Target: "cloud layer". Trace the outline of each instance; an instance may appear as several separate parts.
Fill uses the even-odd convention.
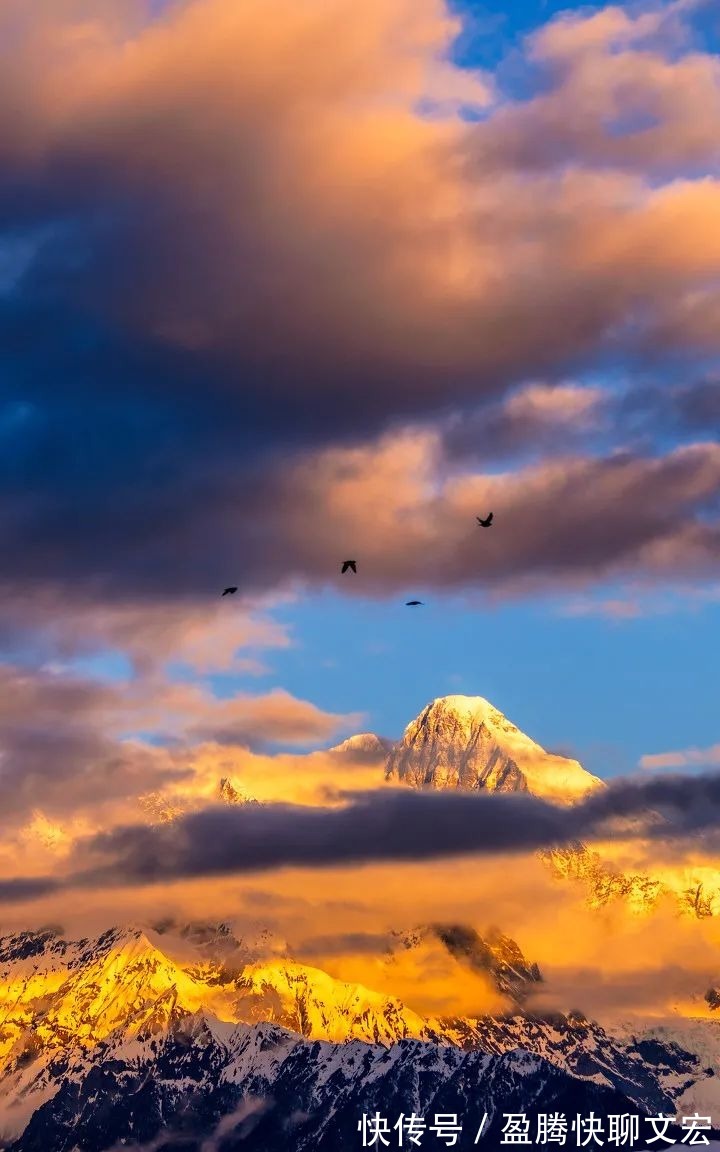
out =
[[[718,459],[712,444],[639,445],[610,422],[598,372],[643,369],[646,427],[657,428],[670,410],[662,397],[680,372],[699,378],[717,349],[719,69],[715,57],[692,47],[680,5],[660,6],[636,18],[620,7],[556,18],[524,40],[519,61],[529,88],[523,99],[504,92],[499,76],[455,68],[449,54],[461,25],[440,0],[330,0],[318,6],[189,0],[148,23],[142,4],[55,4],[8,0],[0,32],[13,49],[0,84],[0,246],[6,270],[0,295],[0,331],[8,367],[0,403],[0,522],[5,543],[0,575],[9,594],[31,588],[118,602],[203,599],[230,578],[254,594],[298,580],[316,585],[332,578],[344,537],[370,548],[379,589],[394,589],[412,572],[437,585],[506,581],[509,591],[538,576],[556,582],[627,568],[657,578],[705,573],[718,553]],[[459,536],[461,519],[487,500],[496,503],[508,528],[478,569]],[[529,446],[549,458],[506,479],[484,471],[490,459]],[[449,419],[437,461],[397,428]],[[380,474],[392,497],[379,523],[373,500]],[[697,390],[685,411],[692,421],[707,402]],[[427,543],[444,559],[422,566],[421,551]],[[553,506],[551,531],[532,531]],[[434,497],[453,475],[452,497]],[[606,440],[589,451],[604,419]]]
[[[332,867],[378,862],[426,861],[470,854],[482,856],[536,851],[582,840],[606,840],[610,837],[670,841],[694,835],[716,835],[720,826],[720,775],[693,777],[620,778],[576,805],[559,807],[533,796],[385,789],[359,795],[346,804],[318,807],[277,803],[258,806],[212,807],[189,813],[167,824],[120,826],[79,841],[70,860],[72,870],[64,881],[47,877],[47,891],[67,887],[140,885],[236,874],[241,875],[287,867]],[[44,894],[42,878],[20,878],[4,881],[3,898],[22,900]]]
[[[223,775],[235,775],[243,758],[253,761],[249,749],[322,744],[339,732],[355,728],[362,717],[327,712],[280,689],[254,695],[238,693],[224,700],[200,684],[139,679],[114,684],[56,672],[32,673],[0,665],[0,769],[4,797],[0,818],[0,830],[9,831],[38,811],[60,822],[88,814],[101,823],[126,804],[137,809],[137,800],[154,792],[163,795],[171,807],[194,789],[203,795],[205,784],[202,769],[204,755],[214,764],[213,787]],[[224,758],[232,766],[223,770]]]

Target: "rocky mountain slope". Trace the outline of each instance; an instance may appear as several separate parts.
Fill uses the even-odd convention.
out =
[[[450,788],[481,789],[494,792],[526,792],[560,803],[571,802],[602,786],[603,782],[585,771],[577,761],[549,753],[525,735],[484,698],[455,695],[434,700],[406,728],[402,738],[389,754],[385,772],[386,780],[416,787],[443,789]]]
[[[424,1019],[393,998],[332,979],[327,974],[282,956],[259,956],[275,944],[261,938],[239,939],[225,926],[190,925],[180,929],[164,925],[162,931],[107,931],[95,940],[68,941],[54,929],[0,939],[0,1133],[15,1152],[106,1149],[122,1140],[144,1142],[172,1129],[201,1141],[229,1116],[245,1132],[243,1148],[357,1147],[357,1122],[363,1112],[456,1112],[472,1123],[482,1115],[530,1109],[582,1111],[672,1111],[681,1094],[709,1077],[699,1058],[671,1043],[657,1043],[651,1058],[631,1039],[618,1042],[582,1017],[541,1021],[517,1013],[506,1018]],[[505,942],[515,960],[513,972],[529,967],[515,944]],[[499,940],[495,941],[497,972],[507,978]],[[453,946],[467,948],[469,936],[460,943],[456,928]]]
[[[391,945],[388,951],[388,961],[392,964],[400,953],[418,949],[426,939],[437,939],[444,945],[450,955],[473,970],[487,976],[496,990],[506,997],[511,1004],[518,1006],[523,1005],[542,980],[538,965],[527,961],[515,941],[494,928],[482,936],[471,926],[445,923],[422,926],[410,930],[393,932]]]
[[[630,1101],[616,1089],[568,1075],[543,1058],[520,1050],[495,1056],[406,1039],[387,1049],[355,1042],[347,1044],[308,1043],[273,1025],[224,1027],[201,1014],[174,1021],[162,1036],[143,1035],[131,1056],[118,1047],[108,1050],[100,1062],[63,1081],[56,1095],[37,1110],[21,1136],[9,1145],[10,1152],[100,1152],[107,1149],[160,1147],[208,1152],[344,1152],[374,1143],[372,1126],[362,1138],[363,1117],[376,1117],[387,1144],[400,1142],[395,1127],[401,1114],[419,1116],[426,1127],[424,1146],[447,1148],[450,1139],[434,1134],[430,1128],[443,1120],[461,1126],[455,1148],[495,1147],[508,1115],[523,1110],[535,1133],[538,1114],[561,1113],[569,1131],[576,1116],[635,1113]],[[643,1147],[642,1139],[624,1147]],[[651,1134],[646,1121],[641,1136]]]

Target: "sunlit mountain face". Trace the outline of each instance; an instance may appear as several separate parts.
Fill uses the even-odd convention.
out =
[[[57,925],[7,932],[0,939],[0,1085],[3,1140],[11,1149],[142,1146],[160,1139],[198,1148],[222,1135],[222,1148],[349,1147],[362,1114],[397,1110],[397,1102],[420,1115],[463,1112],[463,1146],[471,1147],[484,1122],[487,1139],[498,1139],[504,1115],[521,1106],[531,1117],[546,1111],[678,1116],[716,1109],[720,1027],[714,1016],[720,999],[697,966],[648,966],[651,984],[664,974],[668,987],[627,997],[635,973],[603,972],[608,997],[583,1009],[582,975],[564,990],[578,947],[561,932],[564,901],[584,934],[617,932],[625,949],[631,939],[644,948],[672,927],[684,943],[708,947],[714,922],[715,889],[697,899],[696,878],[681,869],[629,874],[617,868],[617,843],[589,845],[577,841],[523,857],[522,868],[543,893],[556,895],[560,938],[526,916],[522,942],[495,921],[505,905],[514,930],[513,874],[471,857],[472,868],[488,871],[490,885],[466,922],[454,919],[453,867],[442,874],[445,894],[425,921],[408,922],[412,902],[396,904],[397,923],[386,921],[381,932],[332,930],[322,915],[322,932],[305,931],[291,940],[279,931],[278,903],[256,891],[234,922],[161,915],[112,924],[83,936]],[[433,700],[394,742],[367,734],[334,745],[325,758],[328,787],[342,776],[344,761],[374,766],[378,789],[481,793],[495,805],[511,794],[536,796],[568,813],[609,787],[575,761],[545,752],[484,698],[452,695]],[[257,801],[228,776],[217,778],[213,807],[262,814],[277,801]],[[187,809],[163,796],[140,807],[150,829],[173,830],[187,817]],[[347,888],[350,927],[361,914],[355,888]],[[450,988],[458,991],[455,1004],[442,998]],[[55,839],[46,850],[63,853]]]

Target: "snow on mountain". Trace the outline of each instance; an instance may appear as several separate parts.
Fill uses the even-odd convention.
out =
[[[293,1092],[300,1091],[295,1076],[321,1093],[307,1100],[311,1111],[325,1098],[326,1085],[337,1082],[355,1107],[371,1082],[393,1083],[393,1106],[418,1092],[418,1082],[438,1069],[435,1091],[453,1090],[470,1099],[495,1059],[511,1077],[534,1075],[541,1066],[587,1089],[618,1092],[626,1104],[653,1110],[705,1078],[700,1060],[677,1047],[659,1044],[647,1061],[632,1040],[618,1042],[584,1019],[535,1020],[525,1014],[491,1018],[423,1018],[393,997],[332,978],[326,972],[271,952],[277,942],[236,936],[226,925],[164,925],[151,929],[112,929],[94,940],[68,941],[55,929],[0,938],[0,1133],[24,1134],[17,1152],[39,1147],[40,1131],[47,1152],[69,1152],[74,1145],[48,1142],[48,1115],[58,1131],[79,1106],[93,1135],[87,1148],[107,1148],[93,1127],[103,1119],[96,1111],[98,1093],[110,1094],[120,1115],[140,1107],[143,1100],[125,1098],[147,1090],[153,1099],[152,1117],[169,1115],[202,1085],[220,1101],[215,1119],[239,1100],[228,1088],[275,1093],[286,1072]],[[535,976],[514,942],[498,934],[489,945],[454,926],[435,926],[432,930],[469,963],[493,964],[497,980]],[[505,1088],[494,1080],[488,1100],[503,1098]],[[120,1121],[109,1129],[118,1140],[126,1133]],[[272,953],[258,960],[257,949]],[[537,1087],[544,1091],[545,1071]]]
[[[579,840],[563,848],[537,852],[557,879],[580,885],[586,896],[586,902],[590,908],[601,909],[616,901],[622,901],[627,910],[638,916],[651,916],[663,902],[672,902],[678,915],[701,919],[720,913],[720,872],[701,868],[694,869],[665,867],[659,875],[652,875],[646,872],[624,872],[618,869],[598,851],[590,849]]]
[[[242,791],[234,780],[228,777],[224,777],[220,779],[218,787],[218,799],[222,802],[229,805],[255,805],[259,806],[261,802],[255,798],[246,794]]]
[[[581,1076],[573,1076],[541,1056],[519,1048],[494,1055],[414,1040],[403,1040],[389,1047],[359,1043],[312,1043],[270,1024],[219,1030],[205,1014],[197,1014],[172,1023],[151,1051],[131,1061],[118,1058],[88,1065],[80,1075],[62,1078],[55,1095],[38,1108],[9,1152],[72,1152],[80,1147],[95,1152],[128,1146],[159,1147],[155,1141],[192,1152],[219,1148],[227,1152],[341,1152],[364,1145],[358,1133],[363,1115],[383,1117],[390,1139],[399,1114],[416,1114],[430,1127],[438,1116],[454,1116],[462,1131],[455,1148],[496,1147],[508,1113],[526,1112],[536,1130],[538,1113],[559,1112],[570,1122],[576,1116],[635,1113],[633,1102],[618,1089]]]
[[[644,873],[624,873],[616,869],[596,851],[590,849],[579,840],[564,848],[538,852],[556,878],[582,884],[587,894],[587,902],[590,907],[601,908],[616,900],[622,900],[631,912],[641,915],[651,914],[663,898],[671,894],[670,888],[658,878]],[[682,910],[692,911],[691,904],[681,901]]]
[[[385,777],[387,784],[405,784],[415,788],[448,789],[464,788],[494,792],[525,792],[556,803],[572,804],[593,791],[606,786],[604,781],[587,772],[577,761],[549,753],[521,731],[484,698],[452,695],[435,699],[407,727],[401,740],[391,748],[386,760]],[[672,899],[679,914],[702,918],[720,913],[720,871],[664,869],[661,876],[643,872],[625,873],[614,866],[612,861],[578,841],[564,848],[537,853],[556,878],[582,885],[590,907],[600,908],[618,899],[636,915],[650,915],[662,900]]]
[[[392,741],[372,733],[362,733],[350,737],[329,749],[330,753],[340,755],[359,763],[367,763],[371,764],[375,761],[381,761],[385,759],[393,747]]]
[[[358,1147],[357,1121],[362,1112],[457,1112],[472,1123],[482,1112],[559,1111],[590,1113],[719,1109],[720,1022],[713,1019],[603,1028],[577,1013],[540,1019],[528,1009],[542,974],[510,938],[495,930],[481,934],[464,925],[438,923],[395,934],[387,960],[432,938],[457,962],[485,975],[511,1006],[506,1016],[422,1016],[392,995],[342,980],[292,958],[287,943],[258,924],[238,933],[230,924],[179,924],[167,919],[147,928],[110,929],[95,939],[67,940],[57,927],[0,938],[0,1137],[18,1138],[11,1152],[93,1152],[147,1142],[173,1131],[183,1148],[200,1152],[213,1133],[224,1132],[222,1152],[330,1152]],[[338,744],[334,754],[386,762],[386,780],[416,787],[524,791],[556,802],[571,803],[604,784],[574,761],[545,752],[482,698],[451,696],[432,701],[393,747],[369,733]],[[583,884],[598,908],[616,898],[647,912],[671,889],[671,880],[618,873],[596,852],[579,843],[542,855],[558,877]],[[677,899],[694,915],[707,915],[712,895],[683,878]],[[232,780],[223,777],[216,796],[226,804],[251,803]],[[154,818],[173,819],[160,805]]]
[[[248,965],[234,983],[237,995],[233,1002],[233,1011],[236,1019],[250,1022],[271,1021],[309,1038],[340,1042],[356,1039],[371,1043],[391,1044],[401,1038],[439,1038],[423,1018],[403,1005],[398,999],[372,991],[360,985],[336,980],[320,969],[286,961],[282,963]]]
[[[720,1116],[720,1021],[700,1017],[690,1018],[673,1015],[660,1018],[629,1017],[608,1022],[608,1027],[621,1044],[631,1044],[651,1059],[656,1058],[658,1053],[683,1051],[692,1054],[706,1074],[692,1077],[689,1084],[680,1082],[668,1084],[677,1102],[677,1106],[686,1114],[697,1111],[703,1115]]]
[[[66,941],[57,929],[0,939],[0,1129],[18,1130],[18,1125],[58,1087],[58,1071],[74,1074],[96,1059],[139,1059],[152,1050],[152,1040],[185,1016],[203,1011],[227,1023],[277,1022],[300,1035],[330,1041],[362,1040],[389,1044],[401,1037],[435,1038],[430,1025],[395,999],[354,984],[340,983],[320,970],[273,955],[272,941],[238,939],[221,926],[213,933],[212,926],[191,926],[172,932],[167,922],[156,931],[137,928],[108,930],[95,940]]]
[[[389,753],[386,764],[386,781],[407,784],[416,788],[462,788],[500,792],[525,792],[560,803],[570,803],[605,784],[584,770],[577,761],[549,753],[523,733],[484,698],[452,695],[435,699],[406,728],[402,738]]]
[[[541,1056],[569,1074],[589,1079],[600,1085],[612,1086],[625,1094],[637,1108],[662,1111],[668,1103],[694,1088],[703,1089],[708,1079],[715,1083],[714,1074],[694,1048],[669,1037],[666,1043],[650,1044],[647,1038],[628,1031],[619,1035],[577,1012],[542,1019],[527,1014],[444,1021],[446,1036],[459,1045],[493,1054],[524,1048]]]

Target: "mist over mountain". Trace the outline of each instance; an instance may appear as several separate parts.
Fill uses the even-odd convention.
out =
[[[541,1019],[515,1011],[504,1018],[423,1018],[393,998],[335,980],[320,970],[291,960],[268,935],[237,939],[229,925],[193,924],[110,930],[95,939],[67,940],[57,928],[0,939],[0,983],[4,1024],[0,1044],[0,1125],[6,1144],[17,1152],[44,1149],[67,1152],[76,1145],[101,1152],[123,1141],[145,1142],[170,1131],[199,1141],[210,1136],[224,1117],[237,1140],[248,1137],[245,1122],[259,1099],[272,1133],[293,1123],[291,1103],[305,1115],[293,1146],[349,1147],[349,1130],[368,1109],[459,1112],[475,1135],[484,1111],[494,1118],[523,1102],[528,1112],[556,1109],[657,1112],[669,1109],[713,1075],[696,1054],[674,1043],[655,1043],[652,1052],[636,1038],[617,1040],[580,1015]],[[472,964],[493,954],[496,979],[537,978],[513,941],[496,937],[489,945],[457,927],[438,926],[431,930]],[[258,1149],[269,1136],[264,1126],[246,1146]],[[412,936],[397,941],[400,947],[418,946]]]
[[[95,938],[68,939],[58,927],[0,937],[0,1133],[12,1152],[101,1152],[163,1138],[197,1150],[222,1133],[221,1150],[348,1149],[355,1146],[358,1118],[370,1109],[462,1112],[468,1127],[489,1113],[495,1133],[502,1111],[563,1110],[661,1114],[719,1097],[713,1068],[720,1053],[720,1038],[703,1030],[608,1029],[579,1011],[544,1014],[533,1005],[545,982],[541,966],[497,926],[484,931],[450,919],[389,931],[381,963],[384,985],[391,986],[396,968],[409,956],[422,966],[439,947],[447,962],[483,981],[505,1009],[486,1015],[426,1014],[372,985],[341,980],[293,955],[293,945],[261,922],[239,930],[231,924],[158,917],[146,926],[112,927]],[[333,748],[333,755],[378,764],[378,786],[530,793],[564,806],[605,785],[575,761],[547,753],[481,697],[448,696],[431,701],[394,744],[366,732]],[[618,874],[597,854],[578,844],[542,856],[557,881],[584,884],[590,906],[599,908],[615,897],[649,915],[659,898],[660,881]],[[218,782],[217,801],[230,805],[258,803],[227,775]],[[174,814],[159,805],[158,819],[172,822]],[[474,1146],[465,1133],[459,1147]]]

